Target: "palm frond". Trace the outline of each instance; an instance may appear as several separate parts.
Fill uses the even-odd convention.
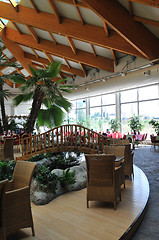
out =
[[[53,62],[49,65],[48,66],[46,70],[47,74],[47,77],[52,79],[58,76],[59,73],[61,69],[61,63],[56,61]]]
[[[14,83],[25,84],[26,82],[26,80],[24,76],[18,73],[15,74],[10,76],[10,78]]]
[[[17,96],[13,99],[13,102],[14,106],[18,106],[21,102],[26,102],[32,99],[33,95],[34,92],[31,92],[27,94],[21,94]]]

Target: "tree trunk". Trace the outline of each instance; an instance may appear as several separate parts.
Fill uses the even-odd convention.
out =
[[[35,123],[41,107],[44,95],[43,91],[40,90],[40,86],[37,86],[34,93],[33,99],[32,108],[27,121],[26,126],[26,131],[27,133],[31,133],[33,132]]]
[[[3,124],[3,128],[6,132],[8,129],[8,121],[7,120],[5,111],[4,98],[1,98],[0,101],[1,108],[2,122]],[[2,92],[3,91],[3,87],[1,83],[0,85],[0,91]]]

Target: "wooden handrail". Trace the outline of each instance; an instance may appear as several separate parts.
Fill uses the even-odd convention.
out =
[[[68,151],[72,151],[76,150],[81,152],[92,153],[96,153],[98,152],[103,153],[103,151],[104,145],[108,144],[108,140],[109,138],[101,134],[87,128],[83,126],[71,124],[72,125],[64,125],[57,127],[54,128],[44,133],[27,137],[21,139],[21,142],[22,156],[17,158],[18,159],[27,159],[34,155],[41,153],[51,152]]]

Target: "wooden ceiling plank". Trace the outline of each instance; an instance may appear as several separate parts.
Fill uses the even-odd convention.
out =
[[[109,33],[108,27],[105,21],[103,20],[102,19],[103,22],[104,30],[106,34],[107,37],[111,36],[110,35],[110,31]]]
[[[118,63],[115,53],[115,52],[112,48],[111,50],[112,56],[113,56],[114,62],[117,67]]]
[[[129,0],[129,1],[138,3],[146,5],[153,7],[155,7],[159,8],[159,1],[157,0]]]
[[[73,1],[71,0],[57,0],[55,1],[66,3],[67,4],[74,5]],[[85,3],[81,2],[76,2],[76,5],[79,7],[88,8],[88,7]]]
[[[32,36],[27,34],[23,34],[21,35],[16,31],[9,28],[7,28],[6,31],[6,37],[10,40],[12,41],[23,45],[29,47],[42,51],[49,53],[62,58],[64,57],[75,62],[80,62],[86,65],[93,67],[102,69],[107,71],[112,72],[114,71],[114,67],[113,60],[105,57],[100,56],[94,57],[95,56],[91,53],[84,51],[78,49],[76,55],[73,53],[70,47],[64,45],[58,44],[56,46],[52,47],[51,41],[43,39],[40,39],[40,43],[39,45],[36,41],[32,41]]]
[[[102,18],[104,18],[108,25],[109,25],[121,36],[137,50],[146,58],[150,60],[151,60],[155,59],[159,57],[159,49],[158,47],[159,43],[159,39],[156,37],[143,25],[134,21],[129,15],[127,9],[122,6],[119,1],[113,0],[112,1],[106,0],[83,0],[83,2],[87,4],[96,14]],[[142,39],[143,41],[144,39],[144,45],[143,43]]]
[[[75,55],[78,54],[76,52],[76,48],[72,39],[66,35],[66,37],[69,43],[72,50]]]
[[[33,53],[35,54],[36,58],[39,58],[38,54],[36,52],[33,48],[31,48]]]
[[[61,79],[64,79],[65,78],[62,73],[61,71],[59,74],[59,75]]]
[[[136,16],[133,16],[133,19],[138,22],[150,25],[157,27],[159,27],[159,21],[155,21],[150,19],[145,18]]]
[[[29,31],[34,39],[37,43],[40,43],[40,40],[32,26],[26,25]]]
[[[77,5],[77,1],[75,0],[73,0],[73,2],[79,17],[82,24],[84,25],[85,24],[80,11]]]
[[[55,16],[56,16],[56,18],[59,24],[60,22],[61,24],[61,17],[59,13],[55,4],[54,0],[48,0],[49,3],[51,8],[52,8],[53,11]]]
[[[10,62],[14,63],[18,61],[17,60],[14,56],[13,58],[7,60],[6,63],[10,63]],[[9,66],[4,65],[6,66],[0,66],[0,71],[5,69]]]
[[[38,14],[40,12],[38,8],[34,2],[35,1],[31,0],[30,1],[33,7],[36,11]]]
[[[32,65],[40,68],[44,68],[45,65],[43,64],[44,65],[39,64],[36,62],[32,62]]]
[[[132,47],[126,40],[122,38],[119,34],[112,30],[111,32],[111,36],[108,38],[105,37],[105,33],[102,27],[96,26],[90,24],[80,25],[82,24],[78,21],[66,18],[63,18],[62,24],[58,24],[56,19],[54,15],[44,12],[40,12],[40,14],[36,13],[35,9],[27,8],[19,5],[19,13],[16,13],[8,3],[2,2],[0,0],[0,17],[19,23],[26,25],[28,25],[44,30],[54,33],[60,33],[65,36],[66,35],[75,39],[91,43],[98,46],[111,49],[112,48],[118,51],[128,54],[136,56],[142,57],[141,53]],[[94,34],[95,31],[98,34]]]
[[[82,71],[78,69],[72,67],[70,68],[67,66],[62,64],[61,66],[61,70],[72,73],[73,75],[77,75],[83,77],[84,77],[84,75]],[[48,60],[44,58],[38,57],[40,58],[36,59],[35,55],[28,53],[24,53],[25,58],[28,58],[29,60],[39,62],[45,65],[48,65],[49,64],[49,60]]]
[[[90,45],[92,49],[94,55],[96,58],[97,55],[95,51],[94,47],[90,42]]]
[[[57,42],[55,40],[55,39],[52,34],[51,32],[48,32],[50,36],[53,41],[53,42],[56,46]]]
[[[30,65],[31,67],[32,63],[31,60],[27,59],[24,58],[24,53],[20,46],[16,43],[6,38],[6,28],[2,29],[4,30],[1,30],[0,34],[5,46],[6,46],[13,55],[31,76],[31,72],[29,66]],[[23,36],[21,35],[19,34],[19,36]],[[17,32],[16,30],[15,32]]]
[[[81,68],[85,76],[85,78],[87,74],[83,65],[80,61],[79,63]]]
[[[50,54],[46,53],[48,52],[43,51],[50,63],[54,61],[52,57],[51,58]]]
[[[133,16],[132,11],[132,5],[130,1],[128,0],[128,4],[129,14],[131,17]]]
[[[18,27],[15,22],[11,21],[11,22],[19,33],[22,34],[22,33]]]
[[[6,84],[13,88],[13,82],[11,80],[7,79],[5,79]],[[0,76],[3,76],[4,75],[1,71],[0,69]]]

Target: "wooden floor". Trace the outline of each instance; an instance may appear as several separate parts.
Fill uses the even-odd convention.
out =
[[[122,201],[117,206],[117,210],[115,211],[112,205],[92,202],[88,210],[86,206],[86,189],[65,194],[57,198],[48,204],[43,206],[38,206],[32,205],[32,208],[34,220],[36,237],[31,238],[31,230],[29,229],[21,231],[7,238],[9,240],[37,240],[35,239],[44,240],[108,240],[129,239],[128,234],[128,229],[133,231],[141,219],[142,213],[146,207],[149,196],[149,184],[145,175],[138,167],[134,166],[135,177],[133,182],[126,180],[126,189],[122,191]]]

